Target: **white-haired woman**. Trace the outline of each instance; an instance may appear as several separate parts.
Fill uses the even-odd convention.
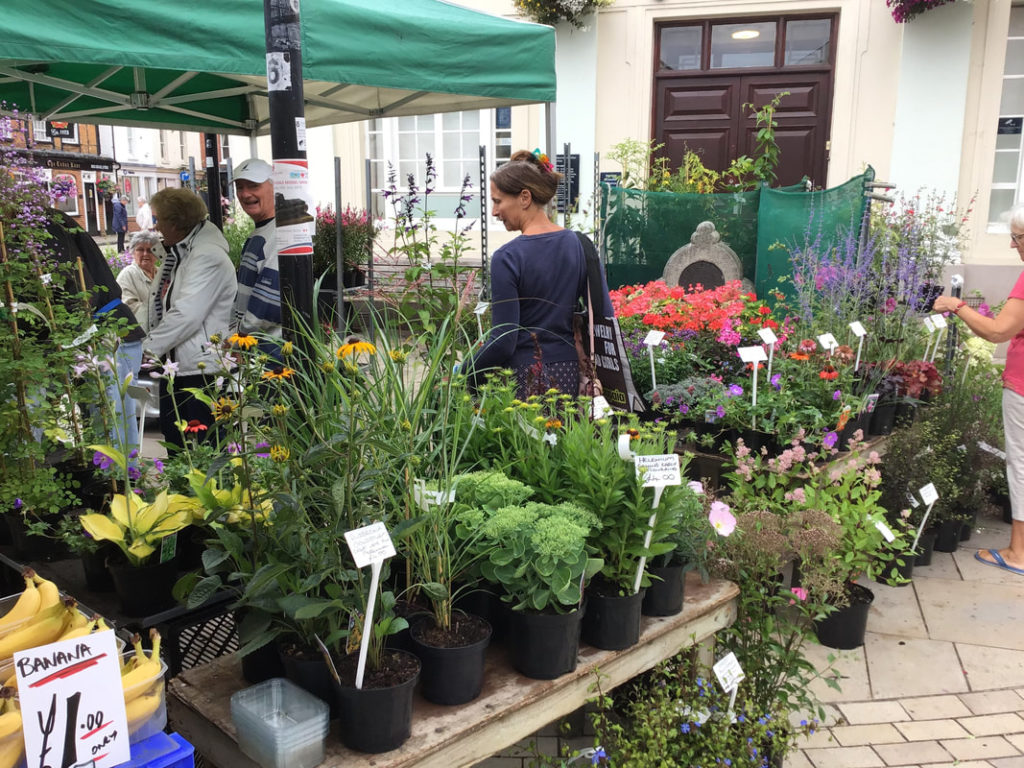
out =
[[[129,251],[132,257],[132,263],[123,268],[117,276],[117,281],[122,290],[122,300],[133,313],[140,328],[148,333],[150,326],[149,320],[154,280],[156,273],[157,255],[162,249],[160,243],[160,235],[153,231],[141,231],[134,234],[129,244]]]
[[[958,298],[942,296],[935,301],[935,311],[955,313],[978,337],[997,343],[1010,341],[1003,376],[1003,402],[1002,407],[1006,454],[1006,471],[1010,494],[1013,521],[1009,546],[1003,549],[989,549],[976,552],[975,557],[978,561],[1024,576],[1024,272],[1022,272],[1013,287],[1002,311],[996,317],[986,317]],[[1011,210],[1009,216],[1011,246],[1024,262],[1024,205]]]

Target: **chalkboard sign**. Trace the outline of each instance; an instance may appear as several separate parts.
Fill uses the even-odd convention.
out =
[[[565,154],[557,154],[554,159],[556,171],[564,175],[557,189],[557,209],[558,213],[564,213],[578,202],[580,195],[579,181],[580,165],[580,154],[569,154],[569,171],[565,170]]]

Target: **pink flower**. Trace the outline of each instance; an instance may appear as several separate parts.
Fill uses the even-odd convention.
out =
[[[695,481],[690,481],[686,484],[693,492],[699,495],[704,494],[704,489],[701,481],[693,480]]]
[[[797,599],[802,602],[807,600],[808,596],[808,592],[805,588],[801,587],[792,587],[790,591],[793,595]]]
[[[736,518],[731,514],[730,507],[726,504],[720,501],[716,501],[711,504],[709,516],[709,522],[719,536],[727,537],[735,530],[736,524]]]

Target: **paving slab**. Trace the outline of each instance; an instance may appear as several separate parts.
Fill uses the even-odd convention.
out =
[[[971,735],[956,720],[949,718],[932,720],[918,720],[898,723],[894,725],[907,741],[920,742],[943,739],[966,738]],[[921,762],[928,762],[922,759]]]
[[[965,717],[974,714],[961,699],[964,694],[958,695],[931,696],[903,699],[899,702],[913,720],[928,720],[932,719]]]
[[[1024,603],[1024,576],[1017,585],[991,583],[981,587],[976,581],[957,581],[945,579],[923,579],[915,586],[930,639],[974,644],[982,639],[987,646],[1024,650],[1024,612],[1016,609]],[[1006,687],[1013,684],[1007,682],[998,687]],[[984,599],[978,599],[983,593]]]
[[[906,741],[903,735],[891,725],[886,723],[876,723],[878,724],[854,725],[831,728],[832,735],[839,744],[845,747],[854,746],[888,744]]]
[[[832,748],[807,750],[805,754],[816,768],[884,768],[884,764],[881,758],[869,747],[859,747],[843,748]]]
[[[819,717],[819,712],[796,711],[790,712],[788,719],[790,724],[795,727],[800,725],[801,721],[812,722],[816,719],[819,719],[818,728],[819,730],[838,724],[842,716],[836,705],[830,704],[826,705],[822,705],[823,717]],[[976,714],[983,714],[979,712]]]
[[[930,740],[893,744],[875,745],[874,750],[884,760],[886,765],[894,765],[905,764],[911,761],[916,761],[922,764],[953,760],[953,755],[941,746],[937,740]]]
[[[824,703],[835,703],[845,701],[864,701],[872,698],[864,652],[863,648],[846,651],[827,648],[814,642],[804,644],[804,655],[814,666],[819,673],[824,673],[829,667],[829,656],[834,657],[833,667],[841,674],[840,684],[841,690],[837,691],[826,684],[825,680],[820,678],[813,681],[810,686],[811,693]]]
[[[813,765],[803,752],[799,751],[794,751],[787,755],[783,763],[783,768],[813,768]]]
[[[965,581],[973,583],[988,584],[1000,584],[1009,586],[1024,585],[1024,576],[981,563],[974,559],[974,554],[980,549],[1000,549],[1006,547],[1009,541],[1008,536],[987,546],[973,546],[969,549],[958,551],[954,556],[959,569]]]
[[[959,580],[961,576],[951,553],[934,552],[930,566],[919,567],[915,566],[913,577],[914,584],[927,579],[940,579]]]
[[[1015,734],[1024,732],[1024,720],[1015,713],[1000,713],[960,718],[958,721],[960,725],[968,730],[972,735],[979,736]]]
[[[840,704],[839,708],[846,720],[849,724],[890,723],[912,719],[911,717],[900,703],[895,701],[882,701],[874,702],[868,701],[866,702],[853,702]]]
[[[919,607],[916,593],[912,585],[901,587],[894,587],[871,582],[863,584],[874,592],[875,598],[869,613],[868,626],[872,632],[915,638],[928,638],[928,632]]]
[[[864,650],[867,660],[871,688],[875,698],[893,698],[964,692],[969,689],[953,644],[932,640],[910,639],[867,632]]]
[[[980,760],[1016,756],[1020,756],[1020,752],[1001,735],[975,738],[944,740],[940,744],[951,753],[956,760]]]
[[[984,691],[1012,686],[1017,687],[1024,686],[1024,651],[989,647],[966,643],[957,643],[956,647],[962,663],[971,691]],[[978,639],[985,637],[978,634]]]
[[[1014,690],[1009,689],[1000,691],[988,691],[972,693],[959,694],[959,699],[976,715],[1006,712],[1024,712],[1024,699]]]

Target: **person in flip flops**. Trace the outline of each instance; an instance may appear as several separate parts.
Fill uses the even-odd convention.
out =
[[[1003,376],[1003,393],[1002,408],[1006,455],[1006,471],[1010,495],[1013,521],[1009,546],[1003,549],[980,550],[974,556],[980,562],[1024,575],[1024,272],[1022,272],[1011,291],[1002,311],[994,318],[983,315],[956,297],[940,296],[934,303],[935,312],[953,312],[972,332],[986,340],[997,343],[1010,341]],[[1024,204],[1012,209],[1008,214],[1011,245],[1024,262]]]

